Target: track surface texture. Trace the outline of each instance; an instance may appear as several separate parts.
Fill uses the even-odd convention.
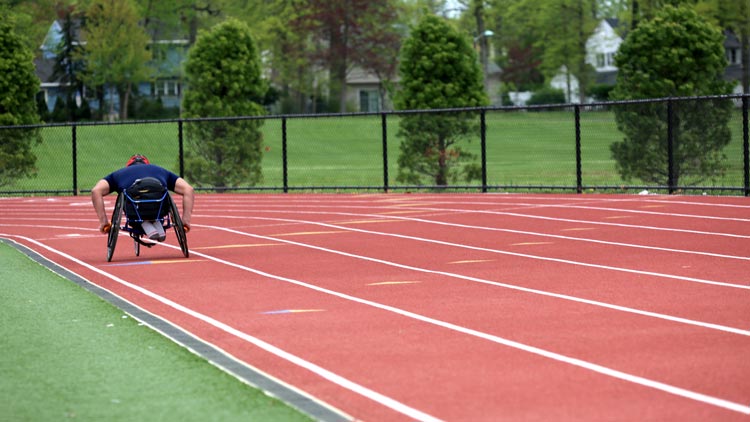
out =
[[[324,419],[367,421],[750,421],[750,199],[739,197],[627,195],[420,194],[207,194],[197,196],[189,242],[190,258],[183,258],[172,231],[167,241],[134,255],[133,241],[121,233],[112,262],[106,262],[106,236],[99,233],[95,216],[88,197],[0,198],[0,237],[29,248],[89,283],[217,350],[235,367],[251,369],[284,390],[305,398],[296,405]],[[107,211],[111,212],[115,196],[108,196]]]

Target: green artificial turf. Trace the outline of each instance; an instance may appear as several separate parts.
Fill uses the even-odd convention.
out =
[[[220,421],[306,421],[310,418],[236,379],[130,317],[101,298],[48,270],[5,243],[0,242],[0,389],[0,420],[9,421]]]

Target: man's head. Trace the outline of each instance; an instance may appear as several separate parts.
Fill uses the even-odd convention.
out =
[[[136,154],[131,157],[130,158],[126,164],[126,167],[128,167],[135,164],[149,164],[149,160],[143,155],[139,154]]]

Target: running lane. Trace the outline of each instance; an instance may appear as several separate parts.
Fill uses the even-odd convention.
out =
[[[0,217],[0,232],[28,237],[35,241],[16,238],[99,284],[201,336],[239,358],[362,420],[515,420],[746,420],[749,365],[743,362],[749,351],[746,321],[732,313],[747,311],[747,293],[739,288],[726,294],[710,285],[650,275],[552,262],[535,258],[475,249],[507,249],[519,234],[467,234],[467,229],[393,219],[387,216],[417,215],[421,218],[439,218],[403,205],[399,195],[346,196],[199,196],[190,243],[191,259],[181,259],[180,251],[159,245],[134,258],[127,237],[121,238],[113,263],[104,262],[104,239],[93,230],[95,220],[48,222],[41,213],[31,225],[16,226]],[[343,217],[339,215],[298,216],[289,210],[317,208],[329,198],[336,203],[324,205],[341,211],[353,202],[362,215]],[[699,325],[710,312],[694,310],[736,297],[712,322],[721,326]],[[689,322],[640,312],[680,310]],[[553,256],[554,249],[539,249],[533,256],[570,260],[576,256]],[[581,241],[556,239],[563,250]],[[660,289],[639,291],[646,299],[638,300],[639,288],[656,284]],[[670,292],[680,299],[681,305],[668,305]],[[293,360],[266,345],[272,345],[301,360]],[[501,203],[470,206],[497,210]],[[75,207],[74,200],[62,199],[60,207]],[[616,259],[624,250],[608,245]],[[592,301],[609,298],[615,307]],[[420,206],[435,206],[431,195]],[[459,213],[443,211],[451,221]],[[363,233],[352,227],[386,234]],[[246,218],[261,215],[275,220]],[[380,219],[364,215],[381,213]],[[53,251],[69,254],[73,261]],[[633,282],[636,288],[619,287]]]

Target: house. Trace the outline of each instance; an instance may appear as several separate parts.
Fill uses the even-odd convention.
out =
[[[604,19],[599,24],[590,38],[586,41],[586,62],[595,68],[595,84],[614,85],[616,81],[617,69],[614,62],[614,58],[623,40],[617,31],[619,23],[617,19]],[[736,35],[728,30],[724,30],[725,39],[724,44],[728,63],[724,76],[725,80],[735,82],[734,93],[742,93],[741,79],[742,69],[740,50],[741,45]],[[567,102],[574,103],[580,102],[577,79],[562,69],[551,81],[551,86],[560,89],[566,93]],[[587,102],[591,102],[592,98],[586,98]]]
[[[384,91],[384,98],[381,98],[380,91],[381,87],[380,80],[377,76],[358,67],[354,67],[347,75],[346,82],[346,103],[350,109],[361,112],[370,112],[387,111],[393,109],[393,105],[391,100]],[[501,99],[500,90],[501,82],[500,78],[502,69],[489,58],[487,65],[485,81],[486,90],[490,100],[490,105],[501,105]],[[398,83],[399,77],[395,76],[393,83]]]
[[[742,94],[742,71],[741,48],[741,44],[737,36],[732,31],[726,30],[724,31],[725,41],[724,45],[728,64],[725,74],[725,80],[737,82],[732,93],[738,94]]]
[[[188,39],[172,39],[151,41],[152,61],[148,64],[152,69],[153,80],[141,82],[134,91],[136,95],[153,100],[159,99],[165,108],[180,107],[182,92],[182,63],[187,55]],[[67,82],[61,82],[54,74],[54,69],[58,48],[63,38],[63,21],[57,20],[52,23],[40,48],[40,54],[35,58],[34,63],[37,75],[41,81],[40,94],[45,101],[49,110],[53,110],[57,101],[64,98]],[[84,88],[84,96],[92,108],[98,108],[99,106],[94,90]],[[75,43],[84,45],[79,21],[73,21]],[[115,93],[113,98],[109,98],[109,91],[104,89],[105,95],[104,100],[108,102],[113,100],[116,110],[119,105],[119,99]],[[76,99],[78,105],[82,101],[81,97]]]
[[[603,19],[586,42],[586,56],[585,61],[595,69],[595,75],[594,84],[615,85],[617,69],[614,62],[614,57],[624,39],[616,32],[619,25],[618,19]],[[580,102],[578,80],[563,69],[558,73],[550,82],[551,86],[562,90],[566,96],[567,102],[576,103]]]
[[[375,75],[370,73],[359,67],[355,67],[348,72],[346,80],[346,91],[345,96],[348,107],[360,112],[377,112],[393,109],[391,99],[385,94],[385,98],[381,98],[381,80]]]

